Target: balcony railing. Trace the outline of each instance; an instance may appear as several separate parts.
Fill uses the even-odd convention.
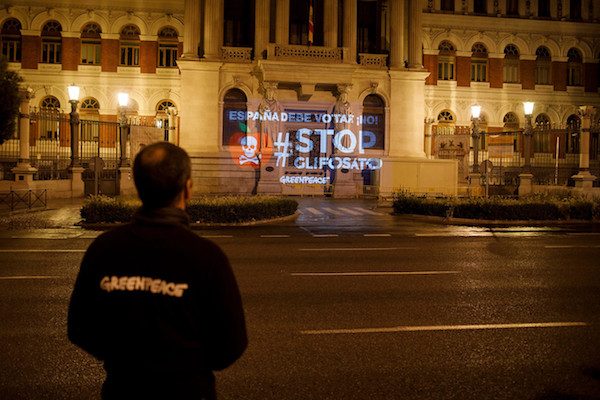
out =
[[[387,54],[379,54],[359,53],[359,64],[367,68],[378,69],[387,69]]]
[[[226,62],[241,63],[248,63],[252,62],[252,48],[240,47],[221,47],[221,56],[222,60]]]
[[[305,61],[321,63],[340,63],[344,61],[344,49],[335,47],[312,46],[298,45],[269,44],[268,58],[272,60],[291,61]]]

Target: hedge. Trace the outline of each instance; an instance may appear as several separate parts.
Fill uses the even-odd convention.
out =
[[[600,199],[590,200],[575,196],[554,197],[545,195],[533,196],[521,199],[495,198],[431,198],[421,197],[404,193],[399,193],[394,195],[393,206],[394,214],[411,214],[461,218],[492,220],[585,220],[600,219]]]
[[[187,208],[191,222],[206,223],[239,223],[270,219],[292,215],[297,211],[298,203],[294,200],[280,197],[260,196],[251,197],[237,196],[227,196],[223,197],[205,197],[192,200]],[[92,196],[84,202],[79,214],[86,223],[106,223],[127,222],[131,220],[134,214],[141,205],[140,200],[128,200],[103,196]]]

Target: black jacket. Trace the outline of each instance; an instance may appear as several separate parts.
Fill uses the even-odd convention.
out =
[[[84,256],[71,299],[68,317],[68,336],[72,342],[104,362],[108,377],[104,387],[104,398],[118,398],[117,393],[125,393],[129,387],[141,395],[139,382],[152,381],[154,394],[161,387],[177,387],[182,397],[170,392],[167,398],[214,398],[214,377],[212,371],[226,368],[241,356],[247,345],[246,329],[240,295],[234,276],[227,258],[217,245],[194,234],[189,228],[187,213],[175,208],[166,208],[159,210],[137,212],[133,222],[100,235],[90,246]]]

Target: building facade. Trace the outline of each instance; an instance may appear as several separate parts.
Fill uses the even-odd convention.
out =
[[[170,126],[164,138],[182,145],[193,157],[193,176],[197,193],[329,193],[342,197],[351,196],[373,189],[383,194],[397,190],[457,194],[466,183],[473,144],[469,136],[471,104],[482,105],[482,126],[488,137],[481,141],[482,157],[507,162],[522,160],[523,101],[535,101],[534,123],[557,130],[553,135],[540,135],[534,156],[541,160],[556,153],[564,160],[577,157],[576,140],[557,131],[577,124],[579,105],[599,106],[600,6],[591,0],[425,0],[421,1],[397,0],[208,0],[116,2],[66,2],[50,7],[45,1],[25,0],[4,5],[0,12],[2,53],[33,90],[32,107],[69,111],[67,85],[74,83],[81,87],[80,112],[83,120],[118,121],[117,92],[128,92],[131,100],[128,112],[131,120],[162,121]],[[48,133],[40,129],[31,135],[34,140]]]

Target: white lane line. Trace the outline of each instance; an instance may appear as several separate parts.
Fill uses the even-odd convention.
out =
[[[333,276],[392,276],[415,275],[433,275],[454,274],[458,274],[462,272],[458,271],[380,271],[378,272],[325,272],[303,273],[291,273],[290,276],[316,276],[320,277]]]
[[[382,213],[376,212],[369,209],[358,207],[353,207],[353,209],[357,210],[364,213],[372,215],[385,215]]]
[[[87,251],[85,250],[62,249],[0,249],[0,253],[84,253]]]
[[[233,235],[200,235],[201,237],[206,238],[233,238]]]
[[[301,248],[297,250],[302,251],[381,251],[404,250],[409,250],[418,249],[415,247],[388,247],[366,248],[358,248],[340,247],[335,248]]]
[[[458,325],[422,326],[406,326],[371,328],[345,329],[317,330],[309,330],[301,331],[301,334],[312,335],[339,334],[383,333],[413,332],[430,331],[452,331],[475,330],[515,329],[544,328],[571,327],[583,327],[589,325],[584,322],[548,322],[546,323],[523,323],[501,324]]]
[[[322,209],[332,214],[337,215],[343,215],[343,213],[333,209],[329,207],[322,207]]]
[[[274,234],[272,235],[260,235],[261,238],[288,238],[291,236],[289,235],[280,235]]]
[[[60,276],[0,276],[0,280],[28,280],[30,279],[35,280],[52,279],[56,279],[63,278]]]
[[[312,207],[308,207],[304,209],[315,215],[325,215],[322,212]]]
[[[391,237],[391,234],[387,233],[383,233],[381,234],[365,234],[362,236],[367,237]]]
[[[494,234],[490,232],[450,232],[446,233],[421,233],[423,234],[416,233],[415,236],[420,237],[487,237],[494,236]]]
[[[543,247],[547,249],[556,249],[575,248],[600,248],[600,245],[547,245]]]
[[[600,232],[568,232],[567,235],[572,236],[595,236],[600,235]]]
[[[313,237],[318,238],[338,237],[339,237],[339,234],[312,234]]]
[[[360,212],[355,211],[348,208],[342,207],[338,207],[338,211],[339,210],[351,215],[358,216],[362,215],[362,213]]]

